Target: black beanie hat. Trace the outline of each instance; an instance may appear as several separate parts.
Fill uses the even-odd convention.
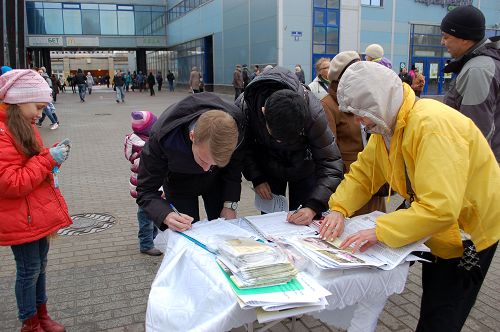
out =
[[[443,19],[441,23],[441,30],[455,37],[468,40],[482,40],[485,35],[485,18],[482,12],[474,6],[466,6],[458,7],[449,12]]]

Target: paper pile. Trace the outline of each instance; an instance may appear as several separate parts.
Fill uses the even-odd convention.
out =
[[[218,262],[231,271],[231,278],[236,285],[241,288],[254,287],[282,284],[289,282],[298,272],[283,253],[277,248],[254,240],[248,239],[233,238],[224,240],[218,245]]]

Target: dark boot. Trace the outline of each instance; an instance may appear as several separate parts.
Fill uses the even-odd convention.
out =
[[[40,325],[43,329],[43,331],[48,332],[64,332],[66,331],[64,326],[52,320],[48,314],[46,304],[40,304],[42,305],[37,305],[37,312]]]
[[[44,331],[40,325],[38,316],[35,313],[35,315],[28,319],[24,321],[21,329],[21,332],[44,332]]]

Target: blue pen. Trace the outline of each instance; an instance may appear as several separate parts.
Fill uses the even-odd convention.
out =
[[[171,208],[174,212],[180,216],[181,216],[181,215],[178,210],[174,207],[172,203],[169,204]]]

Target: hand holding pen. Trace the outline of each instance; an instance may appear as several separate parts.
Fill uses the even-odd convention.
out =
[[[190,216],[185,214],[181,214],[170,202],[170,207],[173,211],[168,214],[164,221],[164,225],[165,223],[170,229],[174,231],[183,232],[191,228],[191,225],[194,219]]]
[[[292,212],[287,214],[287,220],[288,222],[300,225],[309,225],[312,221],[314,217],[317,214],[310,208],[306,207],[302,207],[301,203],[296,210]]]

